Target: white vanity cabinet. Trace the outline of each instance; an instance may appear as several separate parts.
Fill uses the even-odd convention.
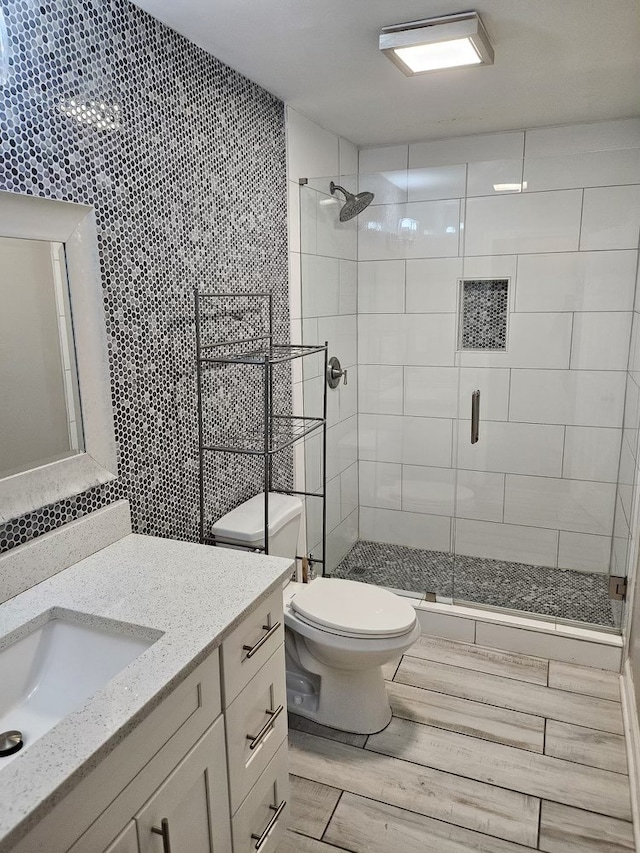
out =
[[[225,769],[224,721],[221,716],[169,776],[136,816],[139,848],[140,853],[155,853],[159,850],[169,851],[201,851],[205,853],[226,853],[230,848],[230,836],[226,785],[222,784],[218,774]]]
[[[138,725],[24,837],[10,849],[12,853],[170,853],[270,853],[276,849],[286,827],[288,794],[286,701],[282,591],[278,588],[237,626],[225,640]]]

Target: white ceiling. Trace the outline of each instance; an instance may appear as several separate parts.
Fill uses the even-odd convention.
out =
[[[135,0],[139,6],[317,122],[361,146],[432,139],[483,132],[634,116],[640,114],[640,0],[431,0],[177,0]],[[408,79],[378,50],[377,41],[381,26],[461,11],[474,7],[482,17],[495,51],[494,66],[446,71]]]

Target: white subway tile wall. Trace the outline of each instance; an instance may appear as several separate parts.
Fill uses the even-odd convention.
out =
[[[332,355],[337,355],[348,372],[348,383],[328,392],[327,517],[327,552],[324,556],[329,570],[334,569],[356,542],[358,535],[358,507],[357,413],[358,403],[357,329],[358,278],[356,221],[340,223],[337,216],[342,196],[331,197],[329,186],[331,180],[354,192],[358,188],[358,151],[355,145],[320,127],[291,108],[287,108],[289,255],[292,325],[292,339],[311,344],[329,342]],[[311,416],[321,415],[324,381],[322,361],[316,357],[293,362],[294,400]],[[296,488],[316,493],[322,489],[322,440],[317,434],[306,442],[296,456]],[[321,559],[322,505],[318,498],[308,497],[305,501],[305,530],[301,537],[299,553],[310,553]],[[399,180],[406,182],[407,150],[400,168],[406,170]],[[374,172],[382,171],[384,164],[379,159],[371,166]],[[400,292],[404,300],[404,273],[402,269]],[[300,186],[299,178],[307,178],[308,184]],[[381,310],[390,310],[389,303],[383,303]]]
[[[636,467],[640,402],[640,336],[633,312],[640,219],[640,121],[633,119],[576,127],[543,129],[361,150],[359,190],[372,189],[380,195],[358,221],[358,310],[360,538],[479,557],[601,573],[609,571],[615,511],[614,567],[626,559],[630,505]],[[464,278],[509,279],[509,321],[506,351],[458,352],[459,281]],[[470,394],[481,389],[480,442],[470,444]]]

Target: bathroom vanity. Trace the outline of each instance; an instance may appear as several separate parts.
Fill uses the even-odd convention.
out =
[[[142,643],[129,664],[32,743],[26,728],[24,748],[10,759],[0,759],[0,853],[64,853],[184,853],[242,853],[275,851],[286,825],[288,793],[286,699],[281,585],[290,572],[289,560],[129,534],[0,605],[0,654],[18,641],[26,641],[50,621],[83,632],[89,649],[92,637],[129,636]],[[45,536],[40,546],[43,556],[53,551]]]

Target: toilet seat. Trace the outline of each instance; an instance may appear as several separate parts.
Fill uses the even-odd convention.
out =
[[[359,582],[330,578],[317,578],[292,598],[290,606],[298,620],[316,629],[340,636],[361,639],[380,639],[403,636],[414,629],[416,622],[415,610],[410,603],[384,589]]]

